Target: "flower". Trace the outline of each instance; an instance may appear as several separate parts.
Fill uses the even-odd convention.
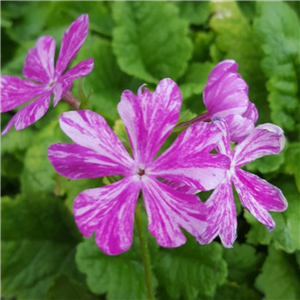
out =
[[[2,133],[3,135],[7,133],[14,124],[17,131],[25,128],[40,119],[47,111],[49,107],[51,94],[54,94],[53,107],[59,102],[70,89],[75,79],[86,76],[93,70],[94,63],[92,58],[84,60],[64,73],[67,67],[79,51],[84,42],[88,32],[88,15],[84,14],[74,21],[66,32],[64,33],[60,50],[55,68],[54,66],[55,40],[50,36],[44,36],[38,39],[35,47],[30,49],[25,61],[23,69],[23,74],[26,80],[12,76],[1,76],[1,113],[9,111],[25,103],[34,98],[35,100],[20,110],[10,121]]]
[[[232,152],[229,137],[229,132],[226,123],[220,119],[214,122],[224,133],[222,140],[218,146],[218,151],[231,159],[231,164],[224,179],[214,191],[205,204],[207,208],[207,219],[208,225],[205,231],[198,240],[203,244],[210,243],[218,234],[222,242],[225,247],[231,247],[236,238],[237,223],[235,205],[232,189],[233,184],[245,209],[249,211],[257,220],[267,227],[270,231],[274,229],[275,223],[268,211],[272,211],[281,212],[287,209],[287,202],[280,189],[274,186],[257,176],[241,169],[241,167],[258,158],[266,155],[279,154],[285,146],[285,140],[283,132],[281,128],[272,124],[263,124],[258,126],[240,143],[239,143]]]
[[[237,72],[238,64],[232,60],[224,60],[215,66],[209,75],[208,80],[203,93],[203,101],[207,109],[207,112],[197,117],[195,120],[213,120],[216,118],[221,118],[225,120],[228,125],[231,141],[238,142],[242,141],[253,129],[258,117],[257,109],[254,104],[249,101],[248,94],[248,86]]]
[[[229,159],[223,155],[210,153],[220,140],[222,133],[216,126],[205,123],[196,123],[180,134],[170,148],[158,157],[154,159],[162,145],[170,134],[178,120],[182,100],[179,88],[170,78],[160,81],[154,93],[140,87],[137,96],[128,90],[124,91],[118,106],[118,111],[125,125],[132,149],[133,157],[129,155],[116,135],[108,126],[104,118],[97,114],[88,110],[65,112],[60,118],[60,127],[76,144],[54,144],[49,147],[49,159],[58,173],[71,179],[92,178],[106,176],[123,175],[124,179],[109,185],[84,191],[78,195],[74,202],[74,214],[77,225],[84,236],[89,237],[96,231],[96,242],[99,248],[107,254],[114,255],[121,253],[129,249],[132,243],[134,208],[141,190],[143,194],[143,198],[149,222],[149,231],[156,239],[159,245],[166,247],[176,247],[185,243],[186,239],[180,228],[181,227],[196,237],[202,233],[206,226],[205,218],[204,205],[197,196],[180,193],[156,178],[164,178],[185,183],[196,189],[205,190],[214,188],[225,176],[225,171],[229,166]]]

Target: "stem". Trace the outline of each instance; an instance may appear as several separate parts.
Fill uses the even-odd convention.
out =
[[[137,203],[136,207],[135,218],[140,244],[141,254],[143,262],[144,268],[144,273],[147,292],[147,296],[148,300],[155,300],[153,285],[152,278],[151,266],[149,249],[147,243],[143,230],[142,217],[141,208],[141,204]]]
[[[198,116],[189,121],[185,122],[183,122],[177,125],[176,127],[180,127],[189,126],[195,123],[200,121],[204,122],[208,122],[210,121],[210,117],[208,113],[207,112],[202,114],[201,114]]]
[[[74,110],[78,110],[80,107],[80,103],[76,97],[69,91],[64,95],[65,96],[61,99],[70,105],[70,107],[74,109]]]

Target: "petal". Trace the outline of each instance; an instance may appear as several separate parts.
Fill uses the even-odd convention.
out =
[[[198,241],[202,244],[207,244],[213,241],[213,239],[219,235],[221,239],[223,245],[227,248],[231,248],[233,244],[236,239],[237,224],[236,211],[232,188],[230,179],[225,179],[214,191],[213,193],[205,203],[207,211],[207,227],[203,234],[199,237]]]
[[[256,107],[254,103],[249,102],[248,105],[248,107],[246,111],[243,115],[243,117],[244,117],[251,120],[254,124],[257,122],[258,118],[258,112]]]
[[[35,47],[30,49],[25,61],[23,72],[24,77],[30,79],[46,84],[50,82],[54,77],[54,66],[55,44],[55,40],[50,36],[42,36],[37,42]]]
[[[218,152],[227,156],[231,159],[232,159],[233,154],[231,148],[230,135],[228,125],[226,121],[224,119],[220,118],[215,118],[213,121],[213,125],[217,127],[222,133],[222,135],[217,147]]]
[[[245,186],[246,186],[249,191],[252,195],[255,200],[265,209],[269,211],[283,212],[287,209],[288,205],[287,201],[280,189],[271,184],[257,176],[241,169],[236,169],[236,175],[240,182]]]
[[[105,253],[111,255],[116,255],[126,251],[131,247],[133,234],[133,221],[136,203],[140,189],[139,180],[134,177],[125,178],[113,184],[99,188],[91,189],[84,191],[77,196],[75,200],[73,209],[76,223],[81,233],[86,237],[90,237],[96,231],[96,242],[99,248]]]
[[[185,194],[176,191],[155,179],[147,176],[142,176],[142,183],[143,197],[149,221],[149,231],[156,239],[159,245],[163,247],[177,247],[185,243],[186,239],[180,228],[181,227],[197,238],[204,230],[206,225],[204,205],[197,196]]]
[[[180,109],[182,101],[181,93],[176,83],[170,79],[162,79],[159,83],[154,93],[149,92],[146,88],[142,92],[143,86],[140,87],[137,97],[130,91],[124,91],[121,97],[121,101],[118,106],[118,111],[125,125],[133,151],[135,160],[140,164],[148,164],[155,156],[164,142],[167,138],[176,124],[179,118]]]
[[[48,157],[57,172],[63,176],[72,179],[94,178],[106,176],[123,175],[128,175],[128,168],[126,168],[117,162],[110,159],[97,153],[93,150],[87,148],[76,144],[67,144],[59,143],[51,145],[48,149]]]
[[[133,160],[129,155],[117,136],[110,128],[103,117],[96,113],[86,110],[82,110],[80,111],[72,111],[64,113],[60,116],[60,125],[62,129],[75,143],[92,150],[101,156],[103,160],[106,159],[112,163],[118,164],[121,167],[132,171],[135,164]]]
[[[208,112],[211,117],[225,117],[231,114],[240,114],[244,113],[247,109],[249,101],[248,96],[248,87],[244,80],[241,78],[240,74],[236,73],[238,65],[233,61],[228,60],[220,63],[212,70],[209,76],[208,81],[203,93],[203,100]]]
[[[173,181],[168,179],[163,179],[162,182],[166,185],[175,190],[178,192],[186,194],[191,194],[193,195],[199,192],[199,191],[194,189],[191,187],[180,182]]]
[[[237,169],[236,172],[236,176],[233,176],[233,180],[235,188],[244,207],[247,210],[260,222],[267,227],[269,231],[273,230],[275,227],[275,223],[273,219],[266,209],[256,200],[255,196],[257,196],[256,192],[252,188],[252,186],[247,184],[248,182],[243,180],[244,178],[242,171]],[[260,191],[264,195],[265,191]]]
[[[152,163],[147,172],[153,176],[165,178],[191,186],[194,190],[207,190],[216,187],[223,179],[226,171],[230,165],[230,160],[228,157],[218,154],[210,154],[209,152],[216,147],[222,136],[222,132],[215,126],[204,122],[200,122],[194,124],[181,133],[168,150],[167,150]]]
[[[241,166],[246,164],[263,156],[275,154],[279,154],[284,147],[285,143],[285,139],[283,130],[279,127],[273,124],[263,124],[256,127],[241,143],[236,146],[234,154],[234,162],[237,166]]]
[[[9,111],[21,105],[35,97],[39,95],[45,91],[45,87],[35,83],[28,80],[23,80],[17,77],[11,76],[1,76],[1,113],[4,112]]]
[[[234,142],[240,142],[248,136],[251,131],[255,128],[253,121],[239,115],[230,115],[226,117],[225,118],[226,122],[228,125],[229,130],[230,134],[230,140]]]
[[[87,14],[83,14],[72,23],[67,31],[64,33],[60,50],[56,65],[56,74],[59,78],[72,60],[76,55],[80,49],[84,42],[88,33],[89,19]]]
[[[50,96],[51,95],[47,94],[42,96],[28,105],[23,108],[18,112],[14,115],[14,116],[10,121],[4,130],[3,129],[2,135],[5,135],[10,129],[14,124],[16,130],[21,130],[27,127],[38,120],[45,115],[49,107],[50,100]]]
[[[54,95],[53,106],[55,107],[57,104],[63,97],[71,88],[75,79],[86,76],[87,75],[93,70],[94,66],[94,60],[95,59],[91,58],[81,62],[66,72],[58,81],[55,85],[54,90]]]

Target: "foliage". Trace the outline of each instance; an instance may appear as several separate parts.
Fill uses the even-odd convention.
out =
[[[1,4],[2,74],[21,76],[23,63],[29,48],[34,45],[38,37],[49,33],[55,38],[58,51],[63,32],[76,17],[83,13],[89,13],[90,27],[88,38],[73,63],[91,57],[95,58],[95,70],[82,81],[76,80],[71,91],[81,100],[87,101],[90,108],[104,116],[127,148],[129,144],[123,124],[118,115],[117,107],[122,91],[128,88],[134,92],[145,82],[152,91],[155,84],[164,77],[175,79],[182,90],[183,102],[180,121],[186,121],[203,112],[202,94],[209,73],[215,64],[226,58],[237,60],[239,71],[248,84],[250,98],[257,106],[259,113],[259,123],[271,122],[283,127],[286,133],[286,146],[281,155],[260,158],[246,168],[281,188],[289,203],[289,209],[283,213],[272,213],[277,227],[270,233],[248,213],[238,206],[238,237],[233,249],[223,249],[218,240],[209,245],[201,246],[188,236],[185,246],[173,249],[159,249],[152,236],[147,233],[153,264],[152,272],[156,286],[156,299],[167,300],[183,299],[214,300],[299,299],[300,237],[300,179],[299,66],[299,4],[295,2],[227,1],[212,2],[194,1],[163,2],[115,1],[20,1],[6,1]],[[105,256],[95,245],[94,237],[83,241],[73,220],[72,209],[74,198],[83,190],[104,185],[108,179],[71,181],[57,175],[47,158],[47,149],[50,144],[58,142],[70,142],[62,132],[58,124],[59,113],[70,109],[65,105],[60,103],[35,124],[19,132],[12,130],[2,138],[1,156],[2,202],[2,297],[35,300],[87,300],[146,299],[142,260],[139,251],[139,243],[135,234],[132,248],[124,254],[114,257]],[[14,113],[3,113],[1,123],[4,127]],[[176,131],[163,148],[173,141]]]

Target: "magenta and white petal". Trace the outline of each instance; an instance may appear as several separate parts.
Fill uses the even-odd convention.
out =
[[[53,106],[55,107],[58,103],[71,88],[75,79],[83,77],[87,75],[93,70],[94,66],[94,60],[95,59],[91,58],[81,62],[66,72],[56,83],[53,91],[54,95]]]
[[[251,120],[254,124],[257,122],[258,118],[258,112],[256,107],[254,103],[249,102],[248,105],[248,107],[246,111],[242,116],[246,118]]]
[[[28,80],[23,80],[17,77],[11,76],[1,76],[0,82],[1,90],[1,113],[4,112],[9,111],[15,108],[36,97],[45,92],[45,87],[41,85],[35,83]]]
[[[228,125],[228,127],[230,135],[230,140],[234,142],[240,142],[248,136],[251,131],[255,128],[253,121],[245,117],[243,117],[239,115],[230,115],[225,117],[226,122]]]
[[[149,221],[149,231],[156,239],[159,245],[163,247],[177,247],[183,245],[187,239],[182,232],[181,227],[196,237],[203,233],[206,226],[206,217],[204,205],[197,196],[193,195],[184,194],[176,191],[155,179],[144,175],[142,178],[142,183],[143,197]]]
[[[36,100],[26,106],[16,113],[14,116],[7,125],[5,129],[3,130],[2,135],[5,135],[11,128],[14,124],[16,130],[21,130],[27,127],[38,120],[45,115],[49,107],[50,100],[50,96],[49,94],[45,94]]]
[[[48,149],[48,157],[50,161],[54,167],[57,173],[58,173],[65,177],[72,179],[95,178],[99,177],[119,175],[128,175],[128,169],[119,163],[97,153],[93,150],[87,148],[76,144],[71,144],[60,143],[51,145]]]
[[[88,33],[89,23],[89,19],[87,14],[83,14],[72,23],[67,31],[64,33],[60,50],[56,65],[56,73],[57,77],[61,76],[69,64],[77,54],[84,42]]]
[[[39,38],[37,42],[35,47],[30,49],[25,61],[23,69],[23,73],[24,77],[39,82],[46,84],[50,83],[51,80],[54,79],[54,66],[55,44],[55,40],[50,36],[44,36]]]
[[[96,243],[103,252],[110,255],[118,255],[128,250],[132,244],[135,207],[140,189],[138,176],[125,178],[113,184],[97,188],[86,190],[79,194],[75,200],[73,209],[76,223],[81,233],[86,237],[91,237],[92,233],[96,232]]]
[[[223,179],[227,169],[229,169],[230,163],[230,159],[226,156],[219,154],[209,154],[210,151],[217,146],[222,137],[222,133],[215,125],[201,122],[192,125],[179,135],[172,145],[149,166],[147,172],[153,176],[164,178],[179,182],[189,186],[196,190],[208,190],[216,187]]]
[[[249,191],[253,196],[254,199],[264,208],[269,211],[282,212],[286,210],[288,206],[287,201],[280,189],[262,179],[256,175],[252,174],[241,169],[236,170],[236,175],[239,180]]]
[[[194,189],[191,187],[181,182],[178,182],[167,179],[163,179],[162,182],[166,185],[175,190],[178,192],[186,194],[190,194],[194,195],[198,193],[199,191]]]
[[[237,72],[237,63],[231,60],[227,60],[218,64],[211,72],[209,76],[208,81],[203,93],[203,100],[208,112],[211,117],[225,117],[231,114],[243,114],[247,109],[249,101],[248,96],[248,87],[245,82]]]
[[[219,153],[228,156],[231,160],[233,155],[231,148],[230,135],[230,134],[227,122],[224,119],[220,118],[215,118],[213,121],[213,125],[217,127],[221,133],[222,133],[221,138],[216,147]]]
[[[154,93],[152,93],[146,88],[140,87],[137,96],[128,90],[123,92],[120,102],[118,106],[118,111],[123,121],[127,131],[132,148],[135,160],[140,164],[144,164],[145,165],[151,162],[171,132],[178,121],[182,100],[181,93],[176,83],[170,79],[162,79],[159,83]]]
[[[234,153],[234,164],[237,166],[241,166],[246,164],[259,158],[264,156],[269,155],[279,154],[283,149],[285,145],[285,139],[283,130],[279,127],[273,124],[267,124],[269,123],[257,126],[241,143],[236,146]]]
[[[199,243],[204,244],[208,244],[211,242],[219,235],[223,245],[227,248],[231,248],[237,236],[237,221],[235,204],[232,189],[231,179],[226,178],[214,191],[205,204],[207,211],[207,226],[204,232],[198,239]]]
[[[272,217],[264,206],[264,200],[262,204],[256,198],[257,194],[251,185],[248,185],[243,175],[247,172],[237,169],[236,172],[236,176],[232,176],[235,188],[244,207],[247,210],[260,222],[267,227],[270,232],[275,228],[275,223]],[[259,198],[261,201],[265,191],[259,190],[259,186],[257,192],[263,193]],[[268,205],[266,202],[266,208]],[[269,196],[266,194],[267,198]]]
[[[90,149],[109,161],[132,171],[135,165],[135,163],[128,153],[123,145],[102,116],[94,112],[87,110],[82,110],[80,111],[72,111],[63,113],[60,117],[60,125],[63,131],[77,144]]]

